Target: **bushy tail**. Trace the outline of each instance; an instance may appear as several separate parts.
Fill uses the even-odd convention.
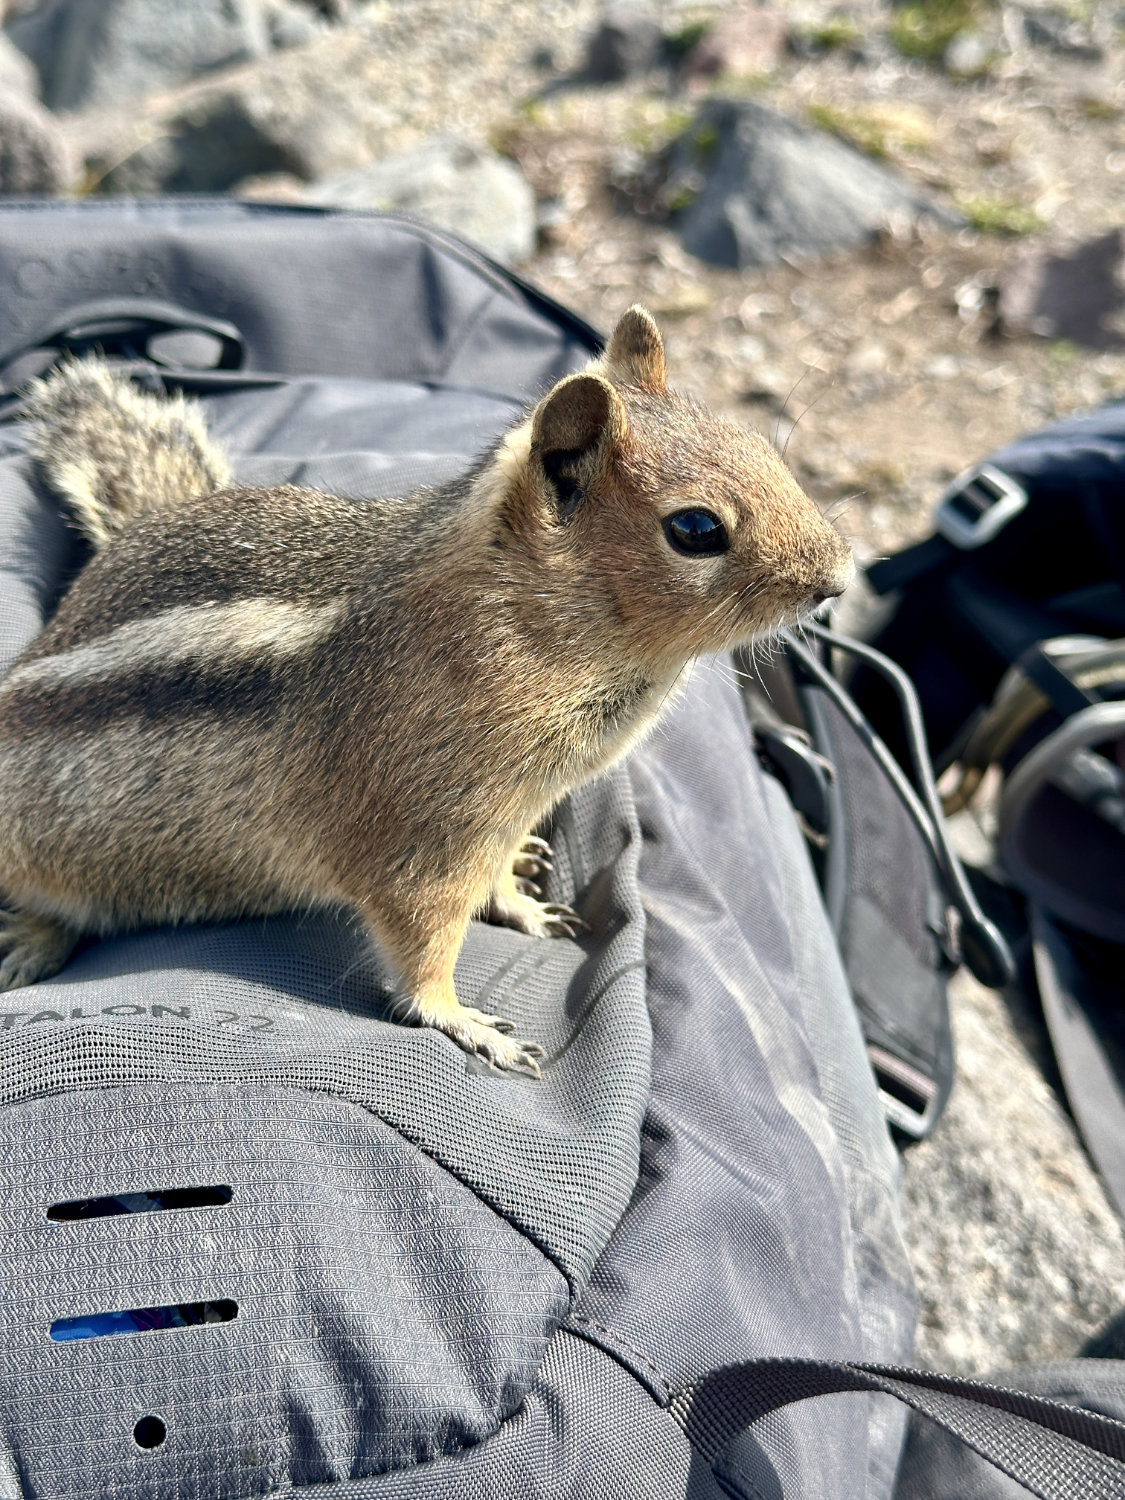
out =
[[[182,396],[162,397],[138,389],[129,379],[95,356],[68,362],[32,385],[27,407],[33,423],[32,451],[49,486],[67,502],[80,529],[99,548],[134,517],[157,509],[168,508],[228,486],[232,481],[225,457],[208,436],[200,408]]]

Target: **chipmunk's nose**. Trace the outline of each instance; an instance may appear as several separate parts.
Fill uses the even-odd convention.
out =
[[[829,578],[820,585],[810,596],[809,603],[813,608],[817,608],[831,598],[839,597],[854,580],[855,572],[854,560],[848,547],[845,556],[841,558]]]

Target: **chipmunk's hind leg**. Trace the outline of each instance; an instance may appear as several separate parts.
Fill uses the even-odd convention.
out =
[[[499,925],[506,925],[534,936],[571,936],[588,926],[569,905],[541,902],[542,889],[538,879],[552,870],[552,852],[545,840],[529,834],[520,843],[494,884],[485,913],[486,920]]]
[[[492,1068],[502,1071],[522,1071],[535,1078],[542,1076],[539,1061],[546,1054],[539,1044],[513,1036],[513,1024],[499,1016],[461,1005],[450,987],[449,995],[438,994],[433,990],[412,996],[403,1004],[403,1019],[435,1028],[448,1036],[464,1050],[480,1057]]]
[[[395,1010],[399,1020],[440,1030],[467,1052],[478,1055],[492,1067],[504,1071],[522,1071],[539,1078],[543,1049],[536,1043],[513,1036],[513,1024],[499,1016],[461,1005],[454,989],[454,968],[468,925],[472,904],[467,902],[463,918],[427,925],[424,913],[415,908],[403,916],[369,908],[365,911],[379,941],[402,974],[405,991]],[[434,912],[444,909],[440,900],[434,904]]]
[[[54,921],[29,912],[9,909],[0,909],[0,992],[19,988],[56,974],[67,961],[78,939],[79,933]]]

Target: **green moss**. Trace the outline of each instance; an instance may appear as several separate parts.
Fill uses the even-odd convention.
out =
[[[488,133],[488,143],[499,155],[517,160],[520,143],[528,133],[546,127],[547,113],[541,101],[533,97],[524,100],[517,104],[509,117],[494,124]]]
[[[888,36],[899,52],[906,57],[931,61],[939,60],[955,36],[977,24],[981,8],[980,0],[918,0],[896,9],[888,25]]]
[[[686,184],[682,184],[672,190],[665,196],[663,205],[666,211],[673,214],[683,212],[692,205],[699,195],[700,189]]]
[[[846,109],[821,103],[808,106],[808,115],[813,124],[833,133],[871,155],[882,158],[895,153],[925,151],[933,144],[935,129],[933,118],[925,109],[910,103],[886,100],[866,102]]]
[[[642,101],[622,133],[626,143],[647,153],[659,150],[686,131],[692,118],[690,112],[682,108],[668,105],[664,99],[649,98]]]
[[[859,39],[861,34],[859,28],[851,21],[844,19],[836,19],[817,24],[803,26],[798,25],[793,28],[795,35],[810,48],[817,51],[827,52],[852,47]]]
[[[974,228],[983,233],[1017,236],[1033,233],[1043,227],[1043,222],[1033,209],[1015,200],[981,195],[967,195],[956,199],[956,206]]]
[[[1077,101],[1077,106],[1080,114],[1086,119],[1092,121],[1110,121],[1118,119],[1122,113],[1121,109],[1110,100],[1100,96],[1092,95],[1083,95]]]
[[[871,156],[881,158],[888,155],[888,144],[885,132],[876,122],[855,111],[848,111],[824,104],[809,105],[807,112],[810,122],[819,128],[830,132],[854,145]]]
[[[717,151],[719,143],[719,135],[716,127],[707,123],[700,123],[690,133],[690,145],[697,162],[702,165],[712,161]]]

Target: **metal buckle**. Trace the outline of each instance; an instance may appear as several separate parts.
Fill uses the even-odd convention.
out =
[[[961,473],[940,497],[935,512],[935,528],[947,540],[962,550],[976,549],[990,541],[1027,505],[1028,495],[1022,485],[1003,471],[987,463],[980,463]]]
[[[867,1052],[878,1083],[880,1101],[888,1121],[913,1139],[923,1139],[931,1131],[938,1109],[938,1089],[935,1082],[900,1058],[874,1043],[868,1043]]]
[[[826,848],[831,822],[831,788],[835,778],[835,768],[829,760],[814,749],[807,734],[792,726],[758,725],[754,735],[757,752],[766,769],[776,776],[783,786],[796,812],[804,834],[817,847]]]

